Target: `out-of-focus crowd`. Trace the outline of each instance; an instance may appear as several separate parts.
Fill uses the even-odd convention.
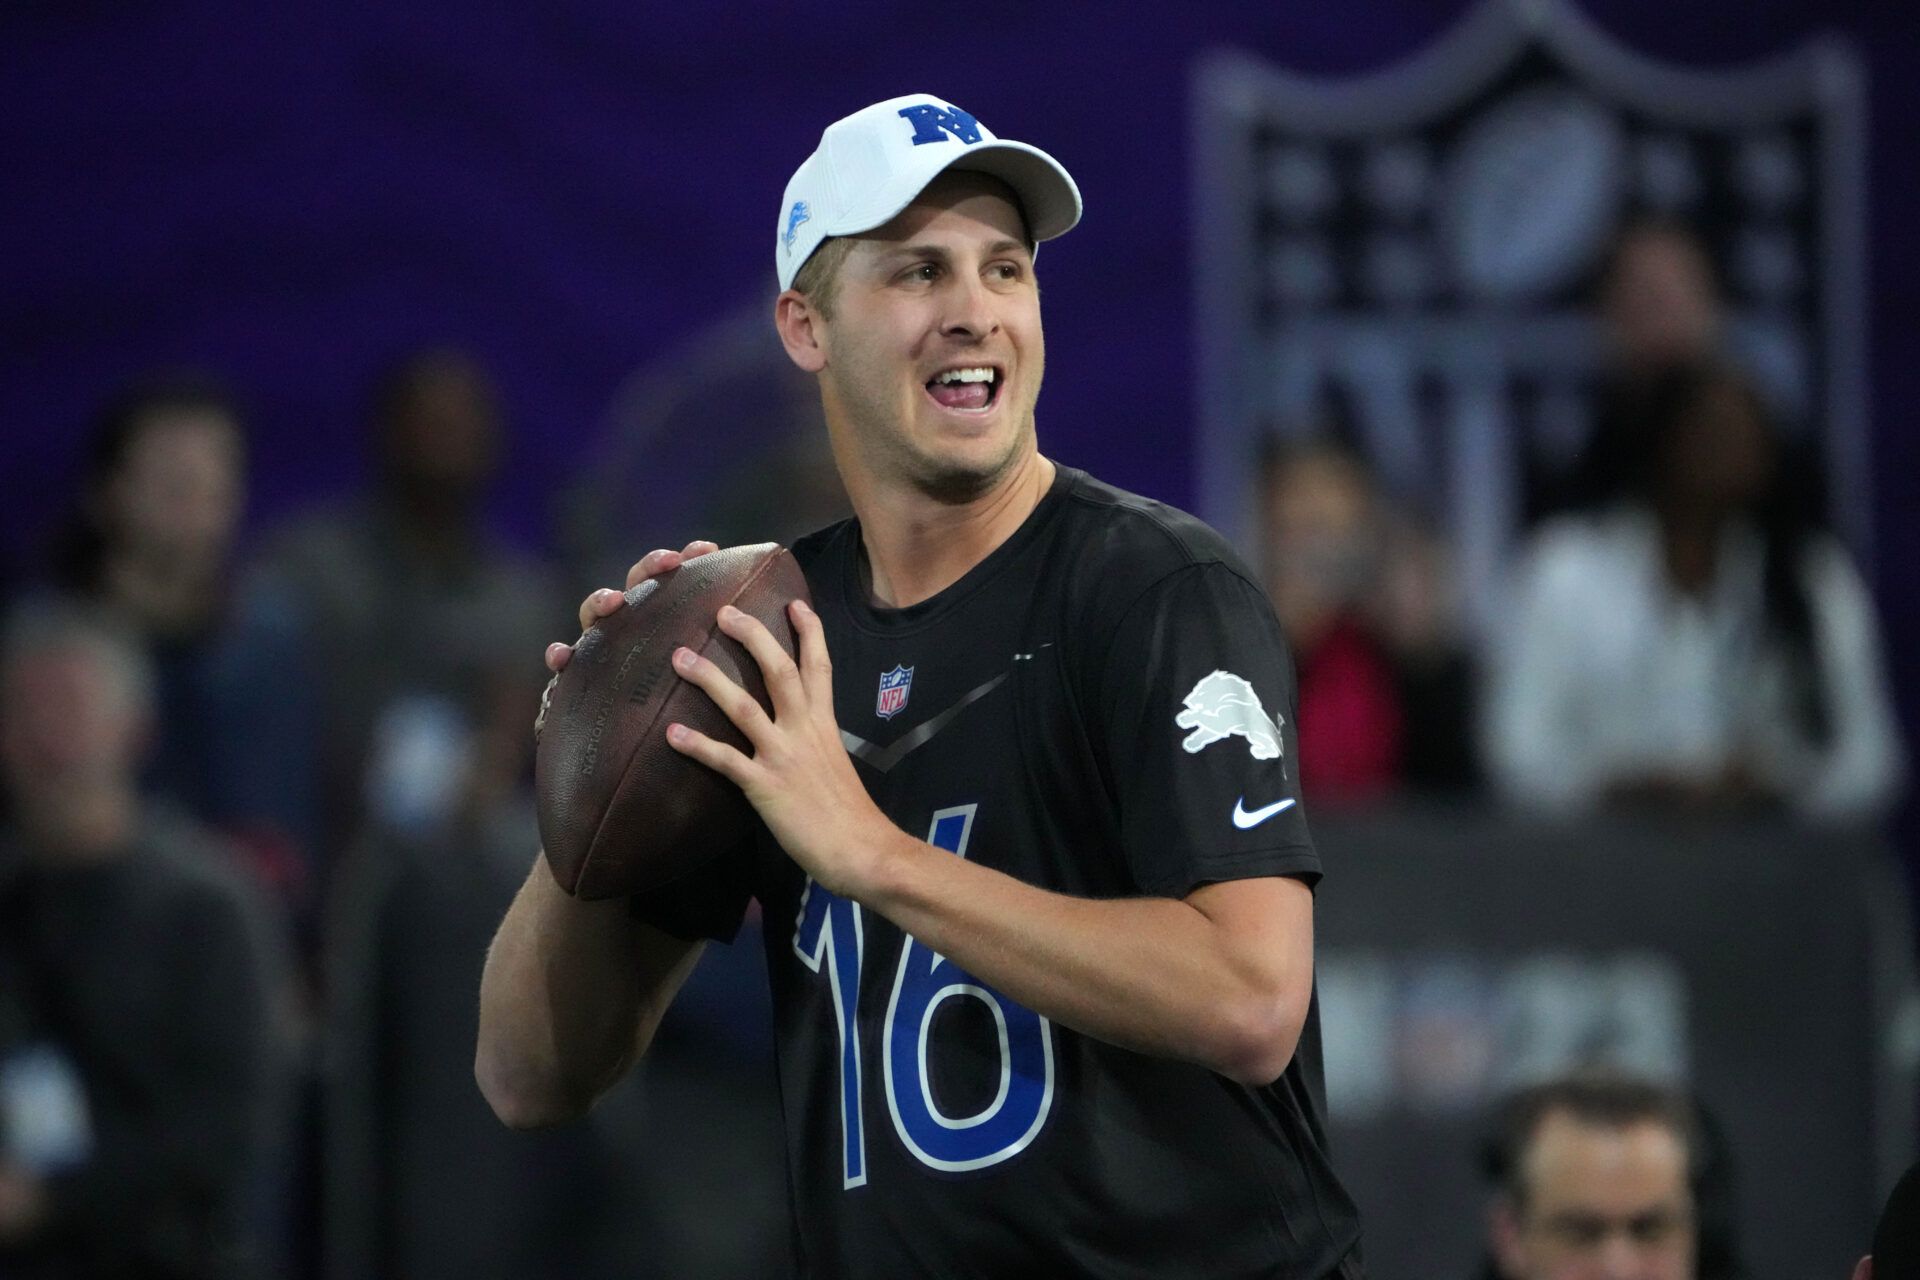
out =
[[[541,656],[583,594],[489,534],[481,515],[506,428],[486,373],[461,353],[434,350],[403,359],[373,389],[368,414],[377,481],[366,495],[298,517],[243,549],[239,540],[253,438],[235,399],[203,375],[169,374],[133,382],[102,407],[68,525],[8,591],[0,672],[0,1274],[40,1277],[314,1274],[403,1276],[613,1274],[650,1225],[618,1102],[592,1123],[535,1138],[507,1134],[486,1114],[471,1080],[475,993],[485,941],[537,847],[528,778]],[[1703,254],[1682,227],[1647,225],[1621,239],[1602,298],[1611,362],[1592,439],[1575,469],[1535,479],[1537,522],[1519,552],[1495,641],[1469,636],[1450,585],[1446,539],[1410,502],[1382,490],[1337,402],[1312,429],[1278,437],[1262,460],[1260,565],[1297,660],[1302,783],[1317,806],[1373,804],[1410,791],[1493,796],[1566,812],[1623,804],[1687,810],[1771,806],[1815,819],[1870,819],[1895,800],[1904,772],[1873,604],[1859,572],[1822,519],[1819,474],[1778,429],[1766,399],[1721,347],[1718,304]],[[1668,1100],[1569,1087],[1523,1103],[1491,1176],[1506,1197],[1490,1238],[1500,1275],[1523,1277],[1553,1239],[1621,1233],[1697,1244],[1695,1200],[1616,1228],[1603,1206],[1548,1223],[1521,1192],[1526,1144],[1655,1122],[1684,1144],[1702,1140]],[[716,1229],[700,1249],[755,1248]]]
[[[1303,784],[1322,804],[1372,801],[1404,789],[1456,792],[1484,787],[1513,804],[1571,813],[1614,805],[1700,812],[1773,805],[1810,819],[1872,820],[1896,801],[1906,770],[1875,607],[1860,572],[1827,521],[1822,471],[1807,434],[1788,435],[1759,386],[1724,349],[1720,300],[1705,250],[1680,224],[1646,223],[1628,229],[1615,247],[1600,298],[1607,353],[1592,430],[1576,463],[1559,473],[1530,476],[1532,520],[1490,632],[1470,636],[1448,574],[1448,547],[1415,503],[1381,490],[1338,401],[1316,422],[1277,441],[1263,461],[1264,574],[1298,666]]]
[[[322,1219],[376,1231],[323,1205],[337,1169],[350,1168],[372,1203],[394,1204],[384,1171],[402,1162],[419,1176],[473,1157],[470,1055],[478,963],[497,913],[537,847],[526,789],[542,645],[566,615],[544,570],[484,531],[481,508],[499,460],[503,426],[490,380],[469,358],[437,350],[404,359],[379,382],[369,410],[377,483],[364,497],[296,518],[243,557],[238,543],[252,441],[234,398],[201,375],[165,374],[130,384],[105,406],[89,442],[83,487],[50,555],[11,592],[0,650],[0,763],[6,824],[0,838],[0,1272],[10,1275],[222,1275],[315,1254]],[[460,1225],[477,1250],[501,1238],[545,1236],[539,1215],[564,1216],[591,1160],[568,1137],[481,1152],[502,1184],[523,1182],[518,1219],[492,1211]],[[407,951],[442,948],[471,957],[457,979],[422,985],[446,965],[403,969]],[[470,1205],[422,1208],[419,1232]],[[366,1272],[405,1273],[399,1258]]]

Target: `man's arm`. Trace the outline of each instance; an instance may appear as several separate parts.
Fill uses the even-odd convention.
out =
[[[1244,1084],[1265,1085],[1286,1070],[1304,1024],[1312,989],[1312,893],[1300,880],[1284,877],[1260,877],[1206,885],[1184,898],[1081,899],[1046,891],[913,839],[895,828],[886,853],[872,861],[872,882],[854,887],[852,895],[931,948],[1037,1013],[1091,1036],[1146,1053],[1194,1061]]]
[[[624,1077],[645,1051],[664,1013],[697,960],[703,944],[678,939],[632,918],[625,900],[586,902],[567,896],[538,858],[490,946],[483,973],[475,1073],[481,1092],[502,1122],[520,1129],[558,1124],[585,1115],[600,1095]]]
[[[1054,893],[953,856],[902,832],[873,804],[841,742],[832,709],[831,668],[818,616],[798,602],[789,611],[800,642],[799,662],[787,656],[761,623],[735,609],[721,610],[720,627],[755,655],[775,706],[773,717],[706,658],[682,648],[674,658],[680,674],[706,691],[754,745],[751,756],[677,724],[668,728],[669,743],[739,784],[783,848],[819,883],[843,897],[863,903],[1031,1010],[1084,1033],[1144,1051],[1193,1060],[1242,1082],[1267,1083],[1285,1070],[1304,1022],[1312,985],[1312,892],[1299,880],[1271,876],[1209,884],[1180,899],[1085,900]]]
[[[490,945],[483,973],[475,1073],[481,1092],[502,1122],[516,1128],[536,1128],[579,1118],[642,1057],[665,1011],[697,961],[702,944],[681,940],[632,918],[624,901],[583,902],[565,895],[538,858]],[[717,548],[705,540],[689,543],[682,551],[654,550],[629,568],[627,588]],[[578,612],[582,631],[622,606],[622,593],[605,588],[588,595]],[[546,664],[557,675],[571,658],[572,646],[556,643],[547,649]]]

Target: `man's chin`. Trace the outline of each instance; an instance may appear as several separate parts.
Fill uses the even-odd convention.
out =
[[[925,495],[944,505],[961,506],[974,502],[991,491],[1003,471],[984,471],[954,468],[929,471],[921,477],[918,486]]]
[[[984,459],[975,457],[953,456],[922,458],[915,485],[931,499],[947,505],[964,505],[984,497],[1001,484],[1016,467],[1022,455],[1020,446],[1016,443],[996,456]]]

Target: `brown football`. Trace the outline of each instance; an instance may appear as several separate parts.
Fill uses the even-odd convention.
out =
[[[586,631],[552,691],[536,752],[536,798],[540,834],[551,871],[565,892],[587,900],[637,893],[670,882],[739,842],[756,819],[739,788],[717,773],[677,752],[665,740],[666,727],[676,721],[750,753],[750,745],[704,692],[671,669],[672,652],[681,645],[700,651],[771,710],[761,671],[746,649],[717,629],[716,614],[727,603],[762,621],[791,656],[797,645],[786,610],[792,599],[809,599],[803,575],[788,551],[772,543],[731,548],[699,556],[628,591],[621,607]]]

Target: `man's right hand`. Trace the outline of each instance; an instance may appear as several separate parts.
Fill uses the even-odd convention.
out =
[[[656,575],[673,570],[685,562],[719,549],[715,542],[697,539],[678,552],[665,549],[651,551],[631,566],[626,579],[627,590]],[[547,647],[544,657],[547,668],[554,674],[542,694],[540,710],[534,725],[536,739],[542,730],[558,674],[566,668],[573,655],[574,645],[555,641]],[[604,587],[591,593],[582,601],[579,612],[582,635],[599,619],[608,616],[619,608],[624,597],[622,591]]]

